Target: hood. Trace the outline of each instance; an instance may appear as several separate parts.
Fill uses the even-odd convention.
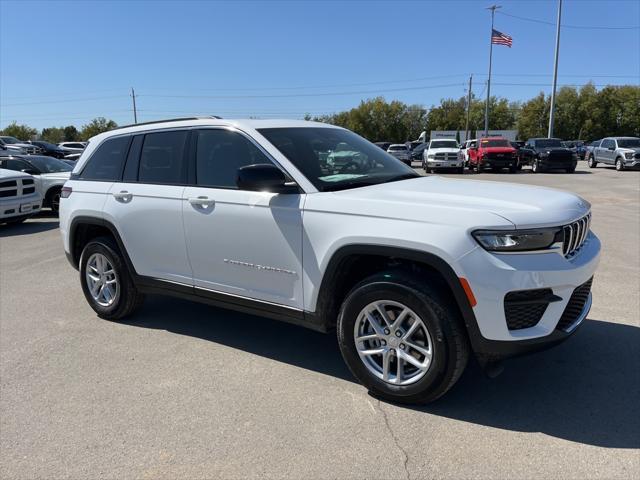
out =
[[[516,149],[512,147],[506,147],[502,146],[502,147],[489,146],[487,147],[481,147],[482,152],[493,153],[512,153],[516,151]]]
[[[0,168],[0,178],[4,179],[5,178],[17,178],[30,177],[32,176],[28,174],[23,172],[5,169]]]
[[[640,147],[636,148],[630,148],[622,147],[618,149],[620,150],[620,151],[625,153],[627,152],[640,153]]]
[[[434,148],[428,149],[428,153],[456,153],[460,150],[459,148],[449,147],[442,147],[438,148]]]
[[[59,179],[68,180],[70,177],[71,172],[67,172],[63,172],[45,173],[40,175],[41,177],[49,179]]]
[[[510,227],[509,223],[519,228],[565,225],[589,212],[590,204],[576,195],[568,192],[548,188],[490,181],[455,179],[436,176],[430,176],[335,192],[336,196],[342,199],[338,204],[338,211],[356,214],[366,214],[445,224],[460,224],[470,228],[498,226]]]

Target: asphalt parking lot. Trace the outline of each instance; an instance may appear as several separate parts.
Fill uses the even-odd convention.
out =
[[[124,324],[99,320],[82,296],[77,273],[65,260],[55,217],[42,216],[19,226],[0,226],[0,477],[5,478],[519,478],[638,478],[640,467],[640,172],[617,172],[611,168],[588,169],[582,161],[576,174],[479,174],[473,178],[549,186],[574,191],[593,204],[593,229],[603,242],[602,262],[593,286],[594,302],[589,318],[573,338],[553,350],[510,361],[500,378],[486,379],[473,362],[451,392],[433,405],[409,408],[378,402],[353,380],[342,360],[334,338],[286,324],[168,298],[150,297],[140,312]]]

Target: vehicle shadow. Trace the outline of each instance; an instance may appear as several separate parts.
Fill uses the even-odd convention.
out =
[[[32,222],[28,220],[24,223],[12,224],[6,224],[0,225],[0,238],[10,237],[44,232],[50,230],[55,229],[59,227],[59,223],[56,217],[56,220],[46,221]]]
[[[510,360],[506,363],[504,373],[495,379],[485,378],[476,363],[471,364],[456,386],[438,402],[415,409],[433,414],[481,425],[522,432],[538,432],[571,441],[609,448],[640,448],[640,327],[587,319],[574,336],[556,348],[537,354]]]
[[[510,360],[506,365],[505,372],[496,379],[487,379],[475,361],[471,361],[467,370],[456,386],[439,401],[425,406],[397,406],[418,411],[496,428],[521,432],[538,432],[579,443],[614,448],[640,448],[640,328],[603,321],[587,320],[574,337],[554,349],[529,356]],[[289,324],[167,297],[150,296],[141,310],[127,323],[132,326],[157,329],[199,338],[348,381],[355,381],[343,361],[334,334],[326,335]],[[304,348],[290,348],[293,344]]]
[[[349,381],[355,381],[343,361],[337,343],[335,335],[328,335],[301,327],[270,319],[218,308],[174,298],[153,295],[148,297],[141,309],[125,323],[137,327],[159,329],[182,335],[186,335],[206,340],[320,373]],[[295,344],[299,348],[291,348]]]

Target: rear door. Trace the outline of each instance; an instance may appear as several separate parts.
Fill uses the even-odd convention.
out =
[[[270,157],[248,137],[241,132],[223,128],[209,128],[193,132],[192,149],[197,185],[185,188],[183,197],[184,225],[189,255],[193,269],[195,286],[212,294],[220,294],[259,300],[302,310],[302,209],[305,195],[297,193],[283,194],[240,190],[236,183],[239,168],[246,165],[274,163]]]
[[[192,286],[192,273],[187,254],[182,221],[182,196],[188,181],[187,148],[190,131],[183,129],[159,131],[133,136],[122,178],[112,184],[104,206],[105,218],[116,226],[137,274],[156,279],[166,280]]]

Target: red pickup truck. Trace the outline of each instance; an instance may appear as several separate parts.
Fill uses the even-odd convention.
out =
[[[508,168],[510,173],[515,173],[518,169],[519,165],[517,151],[510,143],[507,139],[500,137],[486,137],[471,142],[467,150],[469,159],[468,165],[470,170],[475,171],[479,173],[485,169],[489,168],[493,171],[498,171],[504,168]]]

